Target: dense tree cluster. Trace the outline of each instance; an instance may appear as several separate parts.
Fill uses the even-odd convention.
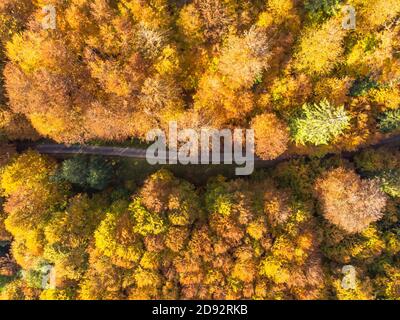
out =
[[[315,153],[355,149],[361,145],[376,142],[385,134],[397,131],[399,126],[397,111],[400,104],[399,18],[400,6],[397,0],[351,0],[347,1],[331,0],[259,0],[255,1],[221,0],[176,1],[172,0],[130,0],[60,1],[4,0],[0,7],[0,57],[4,78],[4,88],[0,90],[0,130],[13,139],[36,139],[41,136],[65,143],[80,143],[93,140],[122,141],[133,138],[143,139],[151,128],[166,128],[171,119],[186,127],[196,129],[204,127],[225,128],[254,126],[258,130],[257,149],[259,157],[272,160],[285,152]],[[47,15],[41,10],[45,4],[56,8],[56,29],[43,28],[42,24]],[[348,30],[342,24],[348,18],[345,5],[352,5],[356,11],[356,28]]]
[[[400,154],[398,147],[378,148],[382,140],[400,134],[400,0],[0,0],[0,299],[400,299]],[[27,142],[42,140],[67,144],[110,144],[143,143],[150,129],[167,129],[170,121],[176,121],[180,128],[203,129],[254,128],[257,156],[265,160],[279,160],[274,168],[259,170],[245,179],[230,178],[200,173],[207,183],[194,183],[190,178],[198,173],[174,174],[168,168],[148,167],[125,160],[96,156],[46,157],[28,149]],[[345,265],[354,267],[357,279],[351,289],[343,286]],[[355,29],[343,26],[349,18],[348,4],[356,11]],[[54,28],[47,24],[54,18]]]
[[[393,173],[400,163],[400,152],[382,150],[361,152],[353,163],[337,158],[322,160],[293,160],[281,163],[273,172],[261,171],[252,178],[229,180],[220,176],[212,178],[204,188],[199,188],[163,169],[152,174],[130,193],[121,173],[113,166],[114,174],[122,176],[112,187],[100,190],[82,188],[78,181],[59,178],[60,173],[79,161],[69,158],[60,163],[31,151],[14,158],[2,170],[0,184],[4,201],[0,223],[2,240],[12,241],[10,256],[0,259],[0,273],[6,281],[1,290],[3,299],[370,299],[374,298],[399,299],[400,244],[398,224],[400,200],[400,179]],[[353,264],[357,273],[356,287],[345,290],[340,283],[345,275],[340,272],[345,264]],[[55,275],[53,286],[43,286],[43,278],[49,265]],[[125,192],[114,192],[121,187]]]

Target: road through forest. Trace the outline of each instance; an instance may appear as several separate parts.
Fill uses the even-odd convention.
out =
[[[37,151],[42,154],[62,156],[82,154],[91,155],[96,155],[118,157],[125,157],[140,160],[146,160],[146,149],[143,149],[131,147],[122,147],[100,146],[78,145],[52,144],[39,144],[31,143],[25,144],[26,143],[19,145],[19,151],[30,148]],[[375,144],[363,147],[353,152],[343,152],[342,157],[347,158],[351,158],[358,153],[367,148],[377,148],[385,146],[392,147],[396,147],[400,146],[400,135],[390,137],[386,138]],[[273,160],[263,160],[255,157],[256,166],[259,168],[265,168],[272,167],[281,162],[301,157],[298,155],[284,155]],[[168,164],[168,156],[166,155],[165,159]],[[221,159],[224,159],[224,154],[221,154]],[[326,157],[332,154],[327,154]]]

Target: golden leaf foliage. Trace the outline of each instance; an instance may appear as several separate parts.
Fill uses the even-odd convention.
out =
[[[369,224],[382,218],[387,199],[383,192],[380,189],[378,181],[374,180],[363,180],[353,171],[339,168],[327,173],[316,182],[316,190],[321,203],[324,216],[332,223],[338,226],[349,233],[355,233],[360,232],[367,228]]]

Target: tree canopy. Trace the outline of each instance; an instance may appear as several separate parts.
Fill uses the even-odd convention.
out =
[[[0,0],[0,299],[217,299],[297,300],[318,299],[400,299],[400,154],[398,144],[400,124],[400,0],[391,0],[31,0]],[[229,166],[151,166],[136,158],[90,155],[50,157],[32,150],[42,143],[73,145],[143,147],[150,130],[167,130],[171,121],[180,127],[198,132],[202,129],[254,129],[255,147],[258,168],[251,176],[241,179],[233,176]],[[350,276],[356,276],[352,288],[346,286]],[[52,275],[51,283],[43,283]],[[345,24],[355,19],[355,25]]]

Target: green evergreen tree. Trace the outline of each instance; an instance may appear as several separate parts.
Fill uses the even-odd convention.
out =
[[[397,170],[393,170],[385,171],[381,174],[382,188],[383,191],[389,195],[393,197],[399,197],[400,195],[400,171],[398,168]]]
[[[84,188],[89,188],[98,190],[102,190],[106,188],[111,181],[113,173],[113,169],[111,165],[108,161],[102,158],[98,157],[93,157],[89,158],[80,156],[77,156],[71,159],[66,160],[62,163],[61,174],[61,178],[67,181],[80,186]]]
[[[400,110],[390,110],[386,112],[379,118],[379,126],[380,130],[384,133],[387,133],[400,129]]]
[[[321,23],[333,16],[337,14],[339,11],[341,0],[306,0],[304,7],[307,12],[307,16],[308,20],[312,23]]]
[[[87,162],[86,158],[77,156],[77,157],[63,161],[61,169],[61,175],[63,179],[74,184],[77,184],[82,186],[86,185],[87,173]]]
[[[379,84],[375,81],[368,77],[364,77],[366,78],[359,78],[354,81],[351,88],[350,87],[349,96],[354,97],[365,96],[370,90],[374,89],[379,88]],[[373,39],[370,40],[371,44],[368,46],[374,46],[373,41]]]
[[[105,189],[111,181],[113,172],[112,166],[105,160],[98,157],[94,157],[90,159],[89,163],[87,181],[87,185],[91,188],[99,190]]]
[[[336,107],[333,106],[325,99],[318,104],[304,104],[300,116],[292,121],[290,126],[291,128],[291,133],[294,140],[297,144],[303,144],[310,143],[316,145],[322,145],[327,144],[342,133],[345,129],[349,127],[350,117],[344,109],[344,106]]]

